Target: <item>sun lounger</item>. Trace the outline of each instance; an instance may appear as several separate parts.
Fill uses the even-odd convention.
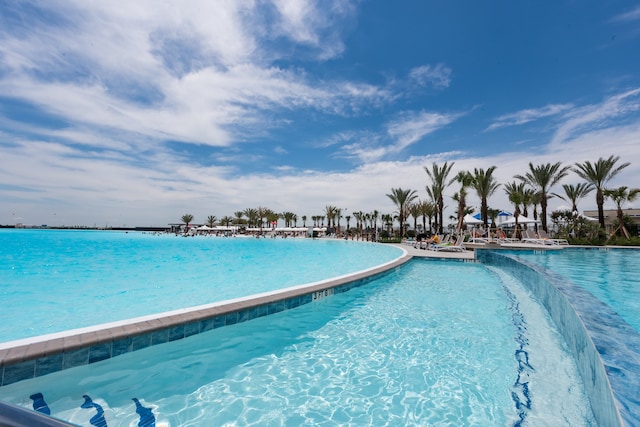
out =
[[[554,238],[550,238],[545,231],[541,229],[541,230],[538,231],[539,238],[543,240],[544,241],[548,241],[553,242],[553,244],[563,245],[567,245],[569,244],[567,240],[565,239]]]
[[[522,230],[522,238],[521,243],[527,243],[541,245],[556,245],[559,244],[548,239],[542,239],[537,236],[533,231],[529,230]]]
[[[466,250],[463,245],[464,237],[463,235],[459,235],[457,238],[455,243],[445,244],[432,244],[429,249],[436,251],[459,252],[465,252]]]

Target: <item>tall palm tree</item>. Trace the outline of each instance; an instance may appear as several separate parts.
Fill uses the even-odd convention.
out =
[[[447,181],[448,176],[455,162],[453,162],[449,165],[446,161],[442,167],[433,162],[431,169],[424,167],[425,170],[432,182],[432,186],[427,186],[426,189],[429,194],[436,203],[437,209],[439,233],[443,233],[444,192],[447,187],[452,184],[455,178]]]
[[[236,225],[240,225],[244,223],[244,218],[243,220],[244,214],[245,213],[241,211],[237,211],[233,213],[235,218],[234,222]]]
[[[421,201],[421,214],[423,218],[423,230],[427,231],[426,224],[428,218],[429,230],[433,229],[432,228],[432,220],[436,213],[437,209],[435,203],[426,201]]]
[[[471,187],[475,189],[477,194],[481,201],[481,215],[484,223],[484,227],[488,229],[488,198],[493,195],[500,185],[496,180],[493,174],[497,166],[491,166],[486,171],[482,168],[474,168],[473,181]]]
[[[460,189],[456,195],[457,195],[454,199],[458,202],[457,216],[458,214],[457,223],[457,229],[461,230],[463,226],[463,219],[466,214],[466,204],[467,188],[471,185],[473,181],[473,177],[470,172],[466,171],[459,171],[457,175],[456,174],[455,179],[460,185]]]
[[[332,227],[332,221],[334,221],[333,223],[335,226],[334,216],[335,218],[336,212],[337,207],[330,205],[326,205],[325,208],[325,212],[327,220],[327,227],[330,228]]]
[[[528,184],[532,187],[540,194],[541,217],[541,224],[544,231],[548,231],[547,224],[547,213],[548,199],[554,196],[548,191],[569,173],[570,166],[562,166],[561,161],[554,164],[549,163],[535,166],[530,161],[529,166],[529,171],[522,175],[517,175],[514,177]]]
[[[303,222],[303,228],[306,228],[306,223],[307,217],[306,215],[302,215],[301,218]]]
[[[508,197],[509,201],[514,204],[514,211],[513,215],[515,220],[514,237],[516,238],[520,238],[520,233],[518,220],[521,212],[520,207],[525,201],[525,184],[522,182],[518,183],[514,181],[513,182],[505,184],[504,189]]]
[[[589,194],[594,188],[592,184],[584,182],[576,185],[568,184],[563,184],[562,186],[565,192],[565,196],[559,194],[553,193],[553,195],[572,204],[571,208],[572,212],[577,212],[578,210],[577,206],[578,202]]]
[[[630,237],[628,232],[624,224],[624,218],[622,206],[625,202],[632,202],[637,199],[637,198],[640,193],[640,189],[637,188],[629,189],[625,186],[624,186],[613,189],[604,189],[603,194],[606,198],[610,198],[617,205],[617,210],[618,228],[613,231],[612,235],[617,232],[624,233],[628,240]]]
[[[598,211],[598,218],[601,228],[605,229],[604,214],[604,191],[606,184],[616,176],[623,169],[631,164],[627,162],[617,166],[616,165],[620,157],[611,155],[608,159],[599,158],[597,162],[593,163],[586,161],[583,163],[576,163],[574,171],[577,174],[583,179],[594,186],[596,190],[596,200]]]
[[[210,227],[214,227],[215,223],[217,219],[215,215],[209,215],[207,219],[207,225]]]
[[[257,209],[253,208],[247,208],[244,210],[244,214],[247,218],[247,225],[250,227],[254,227],[258,226],[258,222],[259,218]]]
[[[230,216],[224,216],[219,220],[220,224],[225,226],[228,227],[229,227],[230,224],[234,222],[234,218]]]
[[[186,223],[185,224],[185,232],[189,231],[188,230],[189,224],[193,221],[194,217],[192,214],[184,214],[181,218],[182,222]]]
[[[420,207],[420,201],[417,202],[413,203],[412,203],[408,206],[407,210],[409,214],[413,217],[414,223],[414,231],[418,230],[417,229],[417,222],[418,218],[421,214]]]
[[[390,194],[387,194],[387,197],[393,201],[397,208],[398,212],[398,219],[400,223],[400,237],[404,237],[404,221],[406,217],[407,213],[407,208],[410,203],[418,197],[415,190],[405,190],[401,188],[392,188]]]

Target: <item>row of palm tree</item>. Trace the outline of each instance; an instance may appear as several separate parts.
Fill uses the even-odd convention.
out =
[[[606,159],[602,158],[593,163],[587,161],[569,166],[560,162],[535,165],[530,162],[525,173],[515,175],[513,181],[504,184],[503,188],[514,208],[513,214],[518,231],[518,217],[523,216],[528,217],[531,206],[534,220],[540,219],[542,229],[548,232],[547,215],[549,198],[557,197],[570,203],[573,211],[577,211],[578,202],[595,190],[599,225],[604,229],[604,202],[609,197],[618,207],[618,223],[622,225],[622,205],[633,200],[640,194],[640,189],[622,187],[610,189],[606,185],[625,168],[629,166],[629,162],[619,163],[619,157],[613,155]],[[413,228],[417,229],[418,218],[422,217],[422,228],[427,230],[427,219],[430,228],[441,234],[444,228],[445,192],[456,181],[459,187],[451,198],[457,203],[456,229],[462,229],[464,216],[474,210],[467,205],[469,190],[474,190],[480,200],[480,212],[485,228],[489,228],[489,221],[498,211],[489,207],[489,200],[501,186],[494,174],[498,167],[476,168],[472,171],[460,171],[450,178],[455,162],[434,163],[424,169],[430,182],[424,187],[429,200],[420,200],[415,189],[392,188],[387,196],[397,208],[394,214],[381,214],[378,210],[368,213],[357,211],[345,216],[347,230],[351,230],[350,221],[352,217],[356,220],[355,231],[360,234],[377,230],[379,218],[382,225],[388,227],[396,220],[399,224],[399,235],[404,236],[408,218],[413,217]],[[243,225],[262,228],[283,219],[286,227],[297,226],[299,216],[292,212],[277,213],[269,208],[260,206],[235,212],[233,217],[225,216],[218,220],[213,214],[207,218],[207,225]],[[340,233],[343,209],[327,204],[322,215],[310,216],[314,227],[326,225]],[[564,195],[551,192],[571,171],[586,181],[576,184],[563,184]],[[186,225],[193,221],[193,215],[187,214],[181,218]],[[301,215],[303,227],[306,227],[307,215]],[[619,231],[628,235],[626,229],[622,226]],[[540,206],[540,216],[536,209]]]
[[[635,200],[640,190],[623,187],[615,189],[607,189],[607,184],[625,168],[629,166],[628,162],[619,164],[619,157],[611,155],[608,159],[601,158],[593,163],[587,161],[570,166],[564,165],[560,162],[535,165],[530,162],[526,173],[514,175],[514,181],[503,185],[510,202],[514,205],[514,215],[517,229],[519,215],[528,216],[528,207],[532,205],[534,219],[538,219],[537,205],[541,206],[540,219],[542,229],[548,232],[547,214],[549,198],[558,197],[572,204],[572,210],[577,211],[577,203],[595,189],[599,224],[604,229],[604,198],[610,198],[618,207],[619,223],[622,224],[622,203]],[[415,190],[395,188],[387,196],[396,206],[402,236],[404,220],[411,214],[414,218],[414,224],[421,212],[435,211],[437,233],[443,233],[444,192],[456,181],[461,188],[451,197],[457,202],[457,229],[463,226],[463,217],[470,211],[466,202],[469,189],[474,189],[480,201],[480,212],[485,228],[489,227],[490,211],[488,201],[501,185],[494,176],[496,165],[486,169],[476,168],[472,171],[460,171],[453,177],[449,179],[454,163],[445,162],[442,166],[434,163],[430,167],[424,167],[430,182],[425,188],[430,201],[426,203],[431,209],[420,208],[425,202],[413,202],[418,198]],[[572,171],[586,181],[577,185],[563,184],[564,196],[550,191]],[[425,213],[423,219],[428,216],[431,222],[431,214]]]

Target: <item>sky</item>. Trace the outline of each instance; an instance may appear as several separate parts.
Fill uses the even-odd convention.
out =
[[[640,4],[632,1],[559,0],[534,2],[493,1],[377,0],[260,0],[172,1],[0,0],[0,224],[71,225],[106,227],[159,226],[180,222],[183,214],[193,214],[195,223],[204,223],[210,214],[219,218],[259,206],[309,217],[324,214],[327,204],[341,209],[343,217],[357,211],[394,213],[396,207],[387,196],[393,188],[413,189],[421,200],[428,200],[426,166],[454,163],[452,172],[495,166],[497,182],[508,183],[534,165],[561,162],[564,166],[616,156],[630,164],[609,185],[640,187]],[[491,208],[512,210],[502,186],[488,201]],[[454,214],[456,183],[445,190],[446,216]],[[579,210],[595,209],[595,195],[581,200]],[[582,181],[573,171],[560,183],[575,184]],[[551,210],[568,204],[555,197],[549,204]],[[479,209],[479,199],[472,191],[467,202]],[[560,184],[551,190],[563,194]]]

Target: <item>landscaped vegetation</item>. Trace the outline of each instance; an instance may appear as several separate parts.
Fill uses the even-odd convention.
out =
[[[620,163],[619,157],[613,155],[606,159],[602,158],[593,163],[589,161],[564,166],[560,162],[536,165],[529,163],[526,173],[515,175],[513,182],[499,183],[495,177],[496,166],[452,173],[454,163],[434,164],[424,168],[428,182],[425,188],[429,200],[420,200],[415,189],[392,188],[386,195],[397,207],[393,213],[355,211],[350,215],[343,215],[343,209],[328,204],[321,214],[310,216],[287,212],[278,213],[266,207],[248,208],[217,220],[216,216],[209,215],[206,225],[242,226],[249,228],[270,228],[281,219],[286,227],[326,227],[329,232],[348,237],[387,242],[398,242],[404,237],[413,237],[419,232],[429,231],[435,233],[458,232],[465,227],[463,218],[475,210],[466,204],[470,192],[474,191],[480,202],[480,215],[485,230],[495,229],[496,219],[502,210],[490,207],[490,199],[501,188],[512,204],[512,214],[515,220],[511,233],[517,238],[523,227],[538,227],[547,232],[576,244],[603,245],[640,245],[637,228],[632,219],[624,215],[625,204],[635,201],[640,194],[640,189],[625,186],[613,188],[607,186],[630,162]],[[597,221],[582,215],[577,211],[579,202],[594,192],[598,213]],[[455,184],[458,188],[451,198],[456,204],[455,215],[449,216],[450,224],[445,226],[444,211],[446,207],[445,191]],[[606,200],[611,200],[617,207],[617,218],[611,231],[605,229],[604,204]],[[571,204],[571,210],[548,212],[548,201],[555,196]],[[561,193],[552,192],[571,172],[584,181],[576,185],[563,183]],[[180,219],[187,225],[192,223],[194,215],[186,214]],[[519,221],[524,219],[530,224],[525,226]]]

